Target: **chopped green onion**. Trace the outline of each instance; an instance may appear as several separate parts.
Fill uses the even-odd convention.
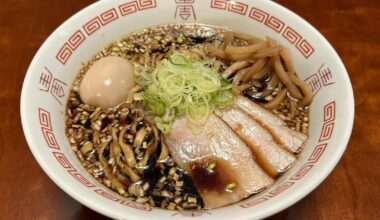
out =
[[[175,54],[170,57],[169,58],[170,61],[173,65],[186,66],[189,64],[189,59],[185,55],[178,53],[176,54]]]
[[[235,188],[236,187],[236,183],[230,183],[226,185],[226,189],[229,190],[231,190]]]
[[[119,187],[120,188],[117,188],[118,193],[122,195],[124,195],[126,193],[124,189]]]
[[[136,81],[139,86],[143,87],[143,91],[135,95],[135,99],[143,100],[144,106],[154,114],[157,127],[164,133],[169,133],[171,129],[172,123],[176,116],[182,115],[186,115],[188,120],[189,126],[195,132],[199,132],[206,122],[209,115],[217,108],[222,108],[234,103],[234,97],[231,91],[231,83],[220,75],[217,69],[210,67],[215,60],[202,61],[191,59],[183,54],[178,53],[171,56],[167,59],[162,60],[154,70],[142,67],[136,71]]]
[[[215,162],[211,162],[209,163],[207,168],[210,170],[212,170],[216,167],[216,163]]]

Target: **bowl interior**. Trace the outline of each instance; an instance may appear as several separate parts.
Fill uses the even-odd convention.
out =
[[[79,12],[58,28],[46,41],[36,55],[25,78],[21,100],[21,113],[24,132],[31,150],[41,166],[57,185],[74,198],[90,208],[110,217],[126,219],[181,219],[190,215],[211,219],[230,219],[238,214],[241,219],[263,218],[275,213],[291,205],[306,195],[318,185],[333,169],[344,151],[352,129],[354,110],[352,88],[344,66],[334,50],[320,33],[299,17],[288,10],[270,1],[262,0],[255,1],[241,0],[236,1],[220,0],[197,1],[193,0],[125,0],[121,1],[100,1]],[[147,27],[175,22],[198,23],[226,27],[235,31],[248,33],[260,37],[270,36],[288,48],[292,56],[295,67],[299,76],[311,85],[314,95],[310,116],[310,137],[296,164],[271,187],[264,192],[234,205],[219,209],[194,212],[179,212],[143,207],[117,195],[100,184],[86,172],[72,151],[65,135],[64,111],[67,99],[72,83],[82,64],[107,45],[131,32]]]

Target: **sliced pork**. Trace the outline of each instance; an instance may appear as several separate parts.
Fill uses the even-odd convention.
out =
[[[302,133],[292,130],[288,127],[287,127],[285,122],[278,116],[245,97],[239,95],[236,99],[236,105],[248,114],[254,119],[258,122],[270,132],[276,141],[288,150],[293,153],[298,153],[302,148],[308,136]]]
[[[173,124],[171,134],[165,135],[164,140],[173,158],[179,167],[187,171],[192,178],[194,183],[204,202],[205,208],[210,209],[225,206],[239,201],[251,195],[260,191],[269,186],[273,183],[273,179],[264,172],[254,160],[251,152],[247,145],[234,133],[232,129],[217,116],[212,114],[209,117],[200,134],[194,134],[188,126],[186,118],[180,118],[175,120]]]
[[[296,161],[295,156],[284,149],[275,142],[272,135],[262,126],[242,110],[237,107],[230,107],[217,112],[218,114],[233,130],[251,149],[253,153],[256,157],[258,162],[265,171],[273,177],[277,176],[278,174],[283,172],[290,167],[290,165]]]

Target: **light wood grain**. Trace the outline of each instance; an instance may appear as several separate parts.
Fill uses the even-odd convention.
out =
[[[380,19],[380,2],[376,0],[333,0],[329,1],[301,0],[277,0],[282,4],[303,17],[318,29],[333,45],[345,63],[352,81],[355,95],[356,108],[355,123],[351,140],[342,159],[329,177],[314,191],[305,198],[290,208],[270,218],[271,220],[284,219],[299,220],[308,219],[312,220],[327,219],[380,219],[380,134],[379,125],[380,87],[380,29],[378,24]],[[71,198],[57,187],[46,175],[35,161],[26,143],[22,131],[19,113],[19,99],[23,78],[34,54],[45,39],[55,28],[74,13],[93,2],[88,0],[53,1],[43,0],[2,0],[0,4],[0,151],[0,219],[104,219],[106,218],[86,208]]]

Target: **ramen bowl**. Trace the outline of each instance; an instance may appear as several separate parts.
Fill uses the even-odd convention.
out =
[[[354,102],[351,84],[344,65],[332,47],[320,33],[300,17],[283,7],[273,2],[265,0],[250,1],[246,0],[229,1],[225,0],[123,0],[119,1],[99,1],[77,13],[65,22],[51,34],[36,54],[25,77],[21,98],[21,115],[24,132],[30,148],[34,156],[47,175],[65,192],[84,205],[102,214],[115,219],[151,220],[166,219],[186,219],[190,216],[200,219],[258,219],[270,216],[290,206],[304,197],[319,185],[335,167],[344,152],[351,133],[354,115]],[[248,33],[262,38],[269,36],[288,48],[299,76],[311,86],[314,96],[314,100],[310,108],[310,121],[309,138],[295,165],[275,182],[275,184],[261,193],[229,206],[212,210],[192,211],[172,211],[143,206],[120,196],[98,182],[84,169],[71,148],[65,133],[65,108],[71,86],[83,62],[88,60],[100,50],[129,33],[148,27],[169,23],[198,23],[226,27],[234,31]]]

